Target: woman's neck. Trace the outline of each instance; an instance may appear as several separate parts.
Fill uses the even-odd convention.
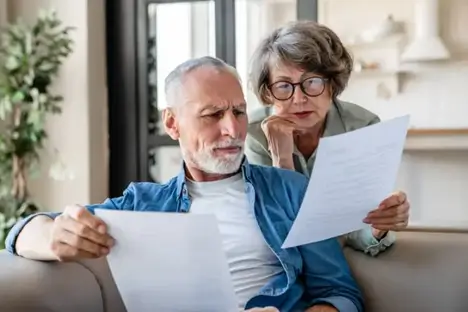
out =
[[[318,145],[319,141],[323,134],[325,127],[325,122],[322,121],[311,128],[300,132],[295,133],[294,140],[296,146],[300,153],[307,159],[314,153]]]

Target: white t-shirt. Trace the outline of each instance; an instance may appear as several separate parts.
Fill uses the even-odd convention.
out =
[[[191,200],[190,213],[215,214],[219,223],[219,228],[222,236],[224,250],[226,254],[234,286],[239,302],[239,308],[243,309],[247,301],[256,295],[260,289],[265,285],[270,278],[280,273],[283,269],[277,258],[267,244],[260,230],[254,214],[253,207],[250,207],[245,189],[245,182],[241,174],[226,179],[210,182],[198,182],[188,181],[187,186]]]

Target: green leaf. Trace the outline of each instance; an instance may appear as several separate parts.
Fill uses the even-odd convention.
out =
[[[33,85],[34,79],[34,75],[29,74],[24,76],[23,81],[24,81],[26,85],[31,86]]]
[[[0,98],[0,116],[2,120],[6,120],[5,119],[7,115],[12,109],[12,104],[10,99],[7,95],[6,97]]]
[[[36,111],[30,111],[28,115],[28,123],[32,124],[36,124],[40,122],[40,114]]]
[[[48,10],[40,9],[38,13],[38,18],[39,20],[43,20],[48,18],[49,12],[47,11]]]
[[[11,71],[15,70],[19,68],[20,64],[19,60],[14,56],[9,56],[6,60],[5,64],[5,68],[10,71]]]
[[[17,91],[13,96],[11,99],[11,102],[14,103],[18,103],[24,101],[25,97],[24,93],[20,91]]]
[[[14,225],[17,221],[17,218],[13,217],[12,217],[8,220],[7,220],[5,225],[7,230],[8,229],[9,229],[14,226]]]
[[[9,53],[13,56],[17,57],[18,59],[22,57],[23,55],[21,47],[18,45],[14,45],[9,47]]]
[[[47,101],[48,100],[47,95],[43,94],[40,94],[38,98],[39,103],[41,104],[45,104]]]
[[[25,32],[24,47],[25,45],[25,53],[28,55],[30,55],[33,49],[33,41],[32,34],[30,31],[26,31],[28,32]]]
[[[36,88],[34,88],[30,90],[30,93],[31,97],[36,98],[39,96],[39,90]]]
[[[39,70],[42,71],[50,71],[54,69],[55,67],[55,65],[53,63],[49,62],[45,62],[43,63],[39,66]]]

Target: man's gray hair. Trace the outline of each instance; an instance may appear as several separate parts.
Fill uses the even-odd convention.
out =
[[[165,92],[167,104],[168,107],[172,107],[176,105],[178,99],[177,95],[183,92],[183,82],[186,76],[191,72],[199,68],[206,67],[212,68],[216,70],[222,71],[226,71],[234,76],[241,82],[239,75],[236,69],[222,60],[214,57],[208,56],[203,56],[205,57],[193,58],[188,60],[182,63],[172,70],[165,79]]]

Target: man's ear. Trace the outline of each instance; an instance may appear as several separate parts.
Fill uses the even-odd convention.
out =
[[[178,123],[177,124],[175,113],[174,115],[174,110],[170,108],[167,108],[162,111],[162,120],[164,125],[165,131],[173,140],[178,140],[180,136],[179,134]]]

